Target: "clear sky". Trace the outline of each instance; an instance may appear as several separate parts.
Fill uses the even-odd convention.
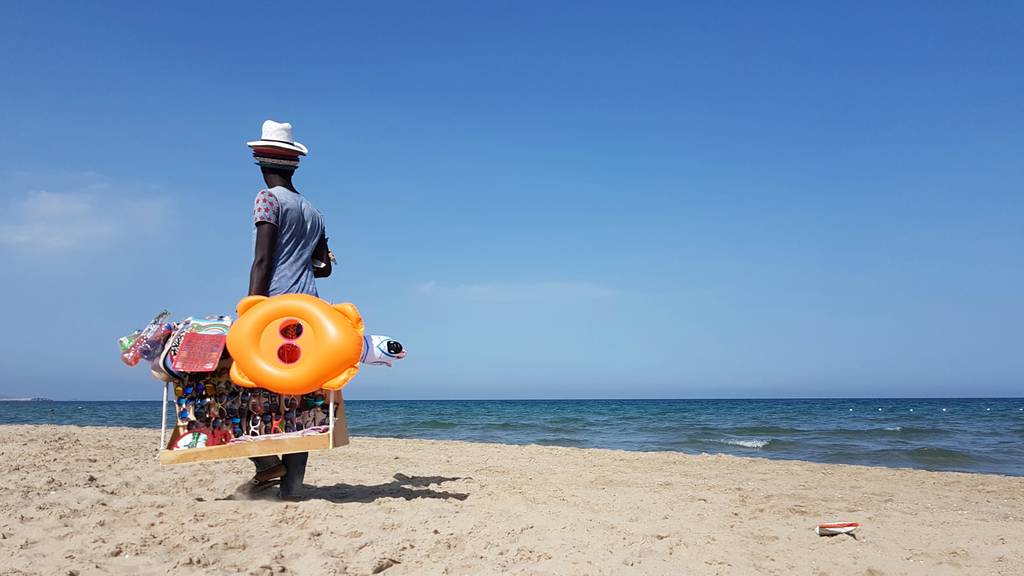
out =
[[[1024,44],[1022,3],[861,2],[452,2],[341,3],[13,3],[5,9],[0,62],[0,292],[5,328],[0,334],[0,395],[88,399],[157,399],[160,387],[141,366],[130,370],[119,362],[116,341],[166,306],[176,317],[228,313],[246,292],[252,248],[251,202],[263,183],[246,147],[266,118],[290,122],[310,153],[295,176],[298,188],[322,211],[340,266],[319,288],[326,300],[356,302],[370,329],[404,341],[411,356],[395,369],[368,368],[345,390],[348,398],[724,397],[1021,395],[1024,382]]]

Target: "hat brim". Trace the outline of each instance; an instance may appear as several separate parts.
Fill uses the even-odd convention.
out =
[[[279,141],[259,140],[257,141],[247,142],[247,146],[252,147],[268,147],[275,148],[297,152],[302,155],[308,155],[308,150],[305,146],[298,142],[290,143]]]

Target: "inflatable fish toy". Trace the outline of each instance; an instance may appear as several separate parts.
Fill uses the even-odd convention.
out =
[[[384,365],[391,367],[395,361],[405,358],[407,353],[401,343],[388,336],[378,335],[365,335],[364,338],[361,362],[370,365]]]

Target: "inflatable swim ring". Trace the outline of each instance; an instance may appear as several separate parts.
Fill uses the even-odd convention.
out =
[[[300,294],[289,294],[271,297],[249,296],[238,302],[238,318],[228,331],[227,346],[234,362],[230,371],[230,379],[239,386],[263,388],[279,394],[298,395],[310,393],[320,389],[339,390],[358,373],[363,344],[363,322],[355,306],[349,303],[332,305],[316,297]]]

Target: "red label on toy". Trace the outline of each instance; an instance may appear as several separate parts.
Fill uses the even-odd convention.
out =
[[[226,341],[226,335],[210,334],[202,334],[190,332],[185,335],[178,352],[172,364],[173,370],[177,372],[211,372],[217,369]]]

